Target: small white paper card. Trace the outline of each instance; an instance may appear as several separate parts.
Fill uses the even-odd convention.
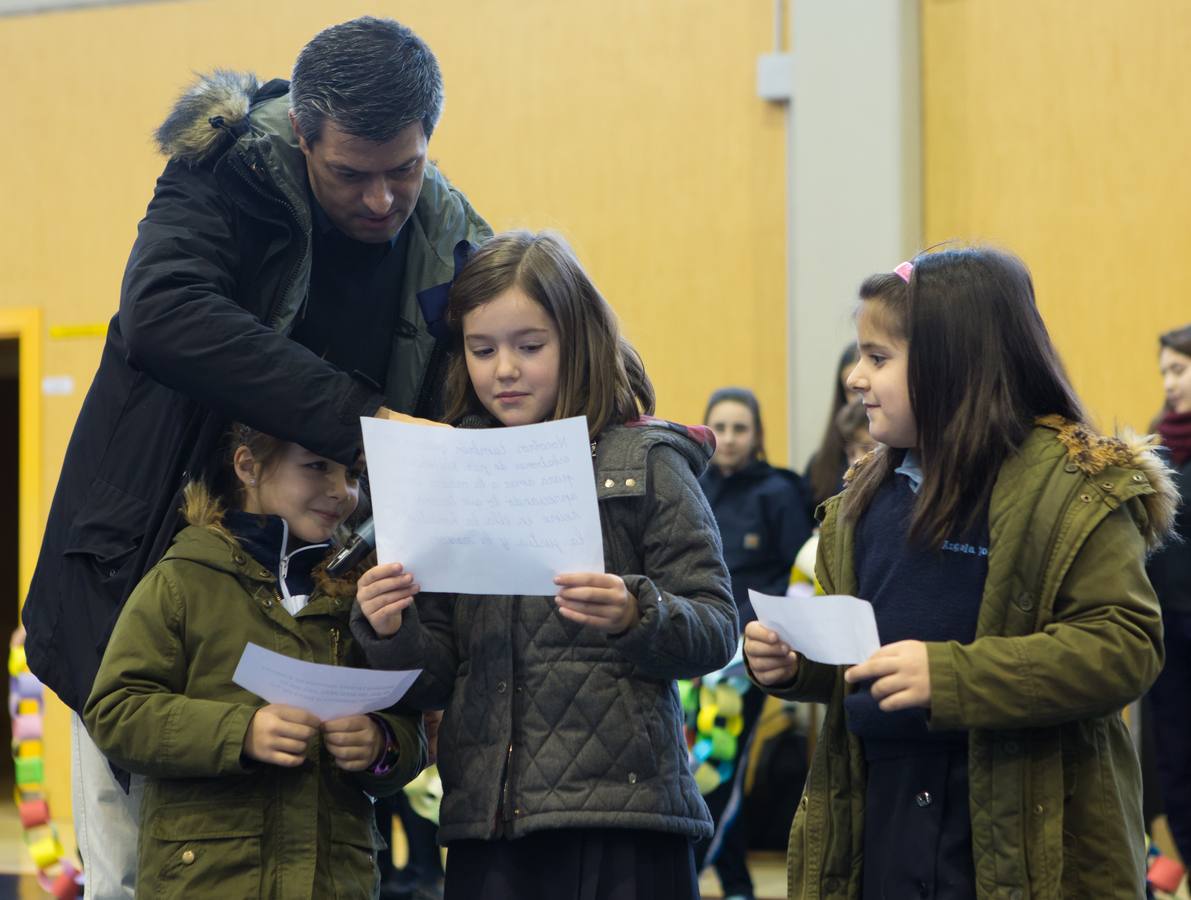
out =
[[[363,669],[311,663],[274,652],[248,641],[233,676],[235,683],[271,703],[290,705],[311,712],[324,722],[347,716],[358,715],[388,708],[402,698],[420,674],[421,670],[394,671]]]
[[[759,621],[766,627],[776,632],[792,649],[809,659],[830,665],[853,665],[864,661],[881,646],[872,606],[868,601],[845,595],[833,595],[805,597],[773,597],[749,589],[749,596]]]
[[[452,429],[369,418],[361,419],[368,465],[379,561],[403,563],[423,591],[475,594],[555,595],[554,576],[571,572],[604,572],[603,544],[586,418],[578,417],[524,426],[477,429]]]

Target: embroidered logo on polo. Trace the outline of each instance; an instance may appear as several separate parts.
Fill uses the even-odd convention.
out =
[[[951,552],[980,557],[987,557],[989,553],[989,548],[985,546],[978,546],[967,543],[948,541],[944,541],[941,550]]]

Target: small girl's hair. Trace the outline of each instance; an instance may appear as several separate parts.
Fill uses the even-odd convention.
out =
[[[456,278],[450,292],[447,319],[457,338],[461,335],[464,316],[515,286],[545,309],[558,329],[560,341],[559,394],[553,415],[555,419],[585,415],[593,438],[610,425],[621,424],[654,412],[656,394],[638,353],[620,333],[615,314],[591,281],[564,238],[548,232],[511,231],[491,238],[474,254]],[[450,360],[446,384],[446,421],[454,423],[469,415],[485,413],[469,379],[464,354],[459,351]]]
[[[240,423],[235,423],[229,429],[224,441],[221,463],[214,477],[214,494],[227,509],[242,510],[244,506],[245,492],[244,485],[236,475],[234,467],[234,455],[239,446],[247,446],[256,462],[261,466],[261,473],[266,472],[275,465],[285,450],[287,442]]]
[[[833,400],[823,437],[818,448],[810,462],[806,476],[815,505],[838,493],[841,472],[846,465],[845,445],[836,427],[836,415],[844,407],[857,404],[851,404],[839,375],[844,368],[854,365],[858,357],[855,342],[845,347],[833,372]]]
[[[702,424],[707,425],[711,410],[720,403],[729,401],[738,403],[748,408],[752,414],[755,433],[755,441],[753,459],[763,461],[767,458],[764,446],[764,432],[759,404],[755,394],[752,390],[741,387],[723,387],[713,392],[707,402]]]
[[[924,476],[911,520],[910,537],[926,546],[937,547],[956,529],[971,525],[987,503],[1003,461],[1025,441],[1038,417],[1053,413],[1086,426],[1089,418],[1071,386],[1036,305],[1032,280],[1025,264],[1014,255],[989,247],[942,249],[916,258],[908,283],[893,273],[872,276],[861,285],[860,296],[879,327],[908,343],[908,394],[918,429],[918,445]],[[859,470],[844,498],[843,515],[855,521],[882,482],[892,471],[894,453],[882,446],[875,461]]]

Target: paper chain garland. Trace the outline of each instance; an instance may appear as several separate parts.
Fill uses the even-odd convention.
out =
[[[74,900],[81,896],[82,874],[68,859],[52,820],[44,788],[43,737],[44,690],[40,681],[29,671],[23,646],[15,642],[10,648],[8,667],[10,676],[9,689],[9,713],[11,719],[17,802],[27,848],[38,871],[37,880],[41,887],[58,900]]]
[[[738,739],[743,729],[743,694],[748,690],[748,679],[738,676],[723,677],[711,684],[712,679],[710,675],[701,680],[679,681],[679,690],[686,721],[686,736],[696,783],[705,796],[733,775],[733,764],[738,752]]]

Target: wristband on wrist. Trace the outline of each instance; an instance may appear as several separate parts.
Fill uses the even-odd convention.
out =
[[[396,738],[385,719],[369,713],[369,718],[375,722],[381,731],[384,745],[377,758],[367,770],[370,774],[380,776],[388,774],[397,764],[399,757],[399,749]]]

